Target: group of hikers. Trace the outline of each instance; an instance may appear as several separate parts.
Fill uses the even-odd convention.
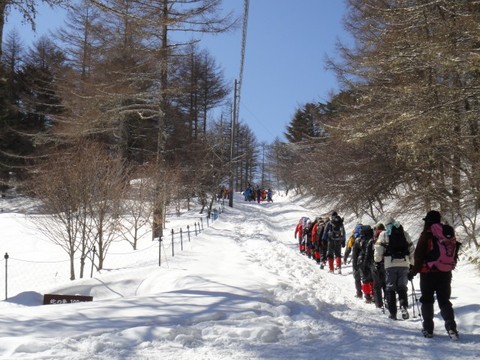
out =
[[[250,184],[248,184],[248,185],[244,192],[243,193],[245,202],[246,201],[256,201],[259,203],[263,202],[261,201],[273,202],[273,197],[272,199],[273,194],[272,190],[270,188],[266,189],[263,189],[258,186],[254,186]]]
[[[450,225],[441,223],[441,214],[433,209],[423,218],[424,227],[416,246],[401,224],[392,217],[373,225],[356,224],[347,240],[343,219],[334,210],[329,217],[318,217],[313,220],[303,216],[296,226],[294,235],[298,242],[300,253],[312,259],[323,269],[327,267],[329,273],[342,273],[342,265],[351,264],[355,287],[355,296],[384,310],[388,309],[388,317],[396,321],[398,309],[403,320],[409,319],[408,304],[408,281],[412,282],[415,275],[420,274],[422,333],[427,339],[433,337],[434,325],[434,302],[436,297],[445,328],[451,339],[458,339],[458,334],[453,307],[450,301],[452,272],[456,265],[460,243],[456,239],[454,230]],[[342,257],[342,248],[346,249]]]

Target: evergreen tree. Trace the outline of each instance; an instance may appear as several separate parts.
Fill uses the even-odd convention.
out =
[[[317,120],[319,117],[320,104],[308,103],[301,108],[296,111],[293,118],[290,123],[287,127],[287,130],[284,134],[288,141],[294,143],[312,139],[320,135],[317,127]]]

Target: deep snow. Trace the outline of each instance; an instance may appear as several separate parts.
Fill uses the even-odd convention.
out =
[[[163,242],[162,266],[158,265],[159,247],[148,236],[141,240],[139,248],[135,253],[125,242],[113,244],[105,270],[87,279],[68,281],[67,256],[32,228],[28,215],[19,213],[26,207],[13,208],[16,203],[1,198],[0,226],[2,230],[0,252],[10,254],[9,265],[8,301],[0,301],[0,359],[309,359],[387,359],[396,358],[419,359],[480,359],[480,283],[478,270],[464,259],[454,272],[452,300],[460,334],[460,341],[454,342],[447,337],[436,306],[436,336],[432,339],[422,338],[420,318],[410,292],[410,320],[391,321],[381,310],[356,298],[350,264],[346,266],[342,275],[326,273],[311,260],[299,254],[293,234],[298,219],[305,215],[312,217],[329,213],[331,209],[316,209],[300,198],[275,195],[273,203],[247,203],[237,193],[233,208],[226,207],[220,218],[189,241],[184,241],[184,249],[171,256],[168,241]],[[92,295],[93,302],[57,305],[41,305],[45,293]],[[179,228],[198,220],[198,211],[189,211],[178,217],[171,215],[168,227]],[[417,239],[422,220],[412,216],[400,218],[413,239]],[[346,216],[346,228],[349,233],[357,220],[352,216]],[[6,262],[0,260],[0,283],[4,282]],[[418,297],[418,277],[413,281]],[[2,299],[5,292],[3,283],[0,287]]]

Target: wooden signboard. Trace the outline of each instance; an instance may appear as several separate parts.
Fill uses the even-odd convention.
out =
[[[48,294],[44,294],[44,298],[43,303],[44,305],[49,304],[62,304],[73,303],[84,302],[93,301],[93,297],[92,296],[70,295]]]

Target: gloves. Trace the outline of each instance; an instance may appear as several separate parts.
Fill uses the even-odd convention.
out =
[[[343,249],[345,246],[345,242],[341,242],[343,243],[341,245]]]
[[[412,269],[410,269],[408,275],[408,280],[411,281],[412,281],[415,276],[415,275]]]

